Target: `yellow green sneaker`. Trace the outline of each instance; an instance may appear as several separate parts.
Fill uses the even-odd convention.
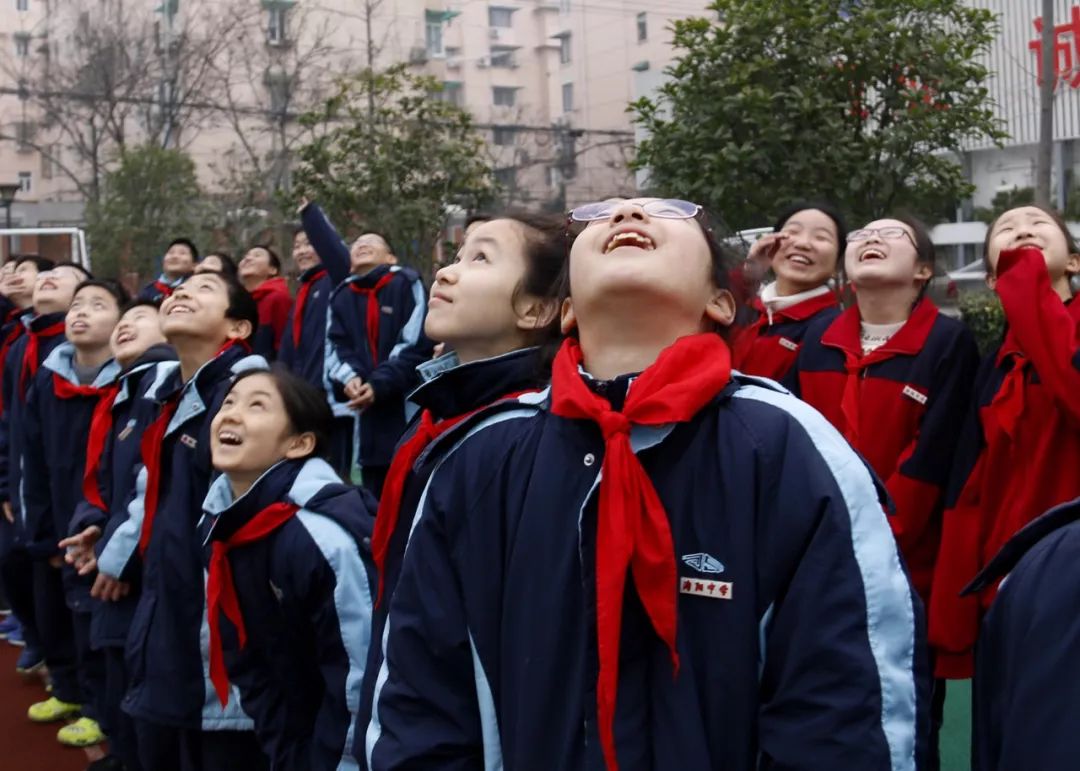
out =
[[[81,710],[81,705],[63,702],[55,697],[50,697],[44,701],[33,704],[28,708],[28,716],[31,721],[43,723],[52,722],[77,717]]]
[[[107,739],[99,725],[95,720],[86,717],[82,717],[74,722],[61,728],[57,734],[57,739],[60,744],[71,747],[86,747],[102,743]]]

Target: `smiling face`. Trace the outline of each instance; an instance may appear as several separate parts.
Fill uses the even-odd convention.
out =
[[[385,240],[379,235],[370,233],[362,235],[355,240],[350,248],[350,272],[355,275],[362,275],[379,265],[386,264],[392,261],[392,256]]]
[[[1066,236],[1051,216],[1035,206],[1024,206],[1007,211],[996,220],[988,234],[986,254],[990,269],[991,283],[1002,251],[1027,246],[1036,247],[1042,252],[1052,283],[1056,285],[1067,282],[1067,275],[1076,274],[1080,269],[1080,255],[1071,254]]]
[[[825,213],[817,209],[806,209],[796,213],[787,219],[780,230],[789,236],[772,260],[772,268],[777,277],[778,284],[777,288],[781,294],[788,295],[810,290],[825,284],[835,274],[840,248],[836,223]]]
[[[258,286],[267,280],[278,275],[278,270],[272,263],[269,252],[265,248],[256,247],[249,250],[239,264],[238,269],[238,276],[243,284],[250,289]]]
[[[320,261],[318,256],[309,241],[307,234],[301,230],[296,233],[293,238],[292,257],[295,264],[299,272],[302,273],[318,265]]]
[[[36,312],[42,315],[67,311],[72,301],[75,289],[86,277],[83,272],[71,266],[60,266],[48,271],[39,273],[36,277],[33,295],[33,304]]]
[[[305,457],[314,451],[315,441],[312,433],[297,434],[290,423],[284,402],[273,378],[264,372],[240,378],[227,395],[211,424],[211,448],[214,467],[228,476],[235,489],[238,482],[246,487],[268,469],[282,460]]]
[[[196,262],[194,253],[187,245],[178,243],[170,246],[163,257],[162,268],[166,276],[173,279],[190,274],[194,270]]]
[[[915,233],[909,225],[895,219],[880,219],[867,224],[864,229],[875,231],[884,231],[888,235],[898,228],[904,233],[898,238],[887,238],[879,232],[874,232],[869,238],[849,243],[845,253],[845,269],[847,276],[857,288],[864,287],[902,286],[907,287],[920,286],[932,277],[932,267],[919,260],[915,244]]]
[[[116,298],[102,287],[94,286],[87,286],[78,291],[73,299],[65,319],[65,333],[68,340],[78,348],[99,349],[107,346],[119,319],[120,310]]]
[[[28,260],[18,265],[6,279],[6,293],[10,300],[21,308],[28,307],[32,302],[34,289],[38,272],[37,264]]]
[[[179,286],[161,305],[161,329],[167,340],[173,342],[186,338],[191,338],[224,342],[230,339],[245,339],[250,333],[251,323],[228,318],[226,314],[230,305],[228,285],[220,275],[213,273],[205,273],[192,276]]]
[[[122,315],[110,338],[110,346],[114,357],[123,368],[129,367],[151,347],[166,342],[161,326],[160,315],[158,309],[148,305],[136,305]]]

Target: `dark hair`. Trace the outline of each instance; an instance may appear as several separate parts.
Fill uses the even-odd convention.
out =
[[[121,309],[121,318],[130,311],[139,307],[149,307],[156,311],[160,310],[161,300],[154,300],[147,297],[136,297],[125,303]]]
[[[515,303],[523,293],[555,303],[559,301],[560,287],[567,256],[565,244],[563,218],[556,216],[519,210],[510,210],[485,221],[503,219],[516,223],[520,228],[524,242],[525,272],[514,291],[512,299]],[[561,340],[559,315],[557,311],[550,322],[532,331],[531,338],[534,345],[547,345]]]
[[[200,258],[198,250],[193,241],[184,237],[178,237],[169,242],[164,251],[167,252],[173,245],[181,245],[188,248],[192,256],[194,262],[198,262]]]
[[[233,278],[237,277],[237,269],[236,264],[232,257],[227,253],[222,251],[214,251],[204,255],[200,263],[205,263],[206,260],[212,257],[216,258],[221,262],[222,268],[220,271],[216,271]]]
[[[182,286],[195,277],[211,275],[218,277],[226,287],[229,304],[225,312],[225,318],[237,321],[248,321],[251,326],[251,332],[247,340],[253,339],[258,329],[259,323],[259,313],[257,303],[251,294],[235,278],[216,271],[210,271],[202,274],[192,274],[184,278],[180,285]]]
[[[1080,251],[1075,238],[1069,229],[1065,220],[1059,212],[1051,207],[1036,203],[1031,203],[1012,207],[994,218],[988,226],[983,246],[984,263],[989,274],[989,247],[993,230],[1000,218],[1010,211],[1021,208],[1035,208],[1047,215],[1058,227],[1064,236],[1069,254],[1078,254]]]
[[[773,232],[780,232],[787,221],[800,212],[810,210],[816,210],[820,211],[832,220],[837,232],[837,262],[840,263],[844,254],[848,230],[843,215],[836,206],[826,201],[807,200],[795,202],[784,208],[779,214],[773,226]]]
[[[117,281],[110,279],[91,279],[83,280],[77,287],[73,293],[73,297],[85,288],[96,287],[105,291],[113,297],[121,314],[130,300],[130,296],[126,289]]]
[[[490,213],[477,211],[469,214],[465,221],[464,228],[466,231],[474,224],[487,222],[497,218]]]
[[[257,244],[250,247],[249,251],[255,249],[262,249],[268,253],[270,265],[280,274],[282,269],[282,264],[280,258],[272,247],[267,244]]]
[[[917,261],[928,265],[933,269],[936,264],[936,250],[930,235],[930,230],[924,222],[910,214],[903,213],[896,216],[886,217],[882,219],[893,219],[909,227],[913,232],[916,251]]]
[[[72,261],[62,261],[54,264],[50,269],[53,270],[65,267],[70,267],[76,269],[84,274],[84,281],[92,280],[95,278],[90,271],[82,265]]]
[[[52,269],[55,265],[54,261],[35,255],[22,255],[15,261],[16,269],[21,265],[27,262],[33,262],[36,266],[39,272],[44,272]]]
[[[230,391],[243,379],[257,375],[266,375],[272,380],[282,400],[289,423],[293,431],[299,434],[310,432],[315,435],[315,446],[313,456],[326,459],[329,455],[330,445],[330,437],[334,418],[324,393],[279,363],[274,363],[268,370],[262,369],[247,370],[238,375],[230,387]]]

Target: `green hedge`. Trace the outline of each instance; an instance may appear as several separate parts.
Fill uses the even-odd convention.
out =
[[[974,334],[981,354],[986,355],[994,351],[1000,343],[1005,329],[1005,317],[999,298],[995,293],[986,291],[963,294],[960,299],[959,306],[963,319]]]

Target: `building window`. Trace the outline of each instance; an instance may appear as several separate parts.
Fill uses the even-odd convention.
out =
[[[573,83],[567,83],[562,85],[562,102],[563,112],[566,113],[573,111]]]
[[[443,82],[442,100],[457,107],[463,107],[463,88],[461,82],[451,81]]]
[[[515,129],[507,127],[495,127],[493,130],[493,144],[497,146],[509,146],[513,145],[515,136]]]
[[[28,121],[19,121],[16,125],[16,129],[18,148],[19,152],[27,152],[31,150],[31,145],[34,141],[36,132],[36,124]]]
[[[638,42],[643,42],[647,40],[648,36],[647,19],[647,13],[643,12],[637,14],[636,21]]]
[[[496,48],[492,47],[490,54],[490,64],[492,68],[514,68],[517,66],[513,48]]]
[[[287,7],[276,5],[268,7],[268,14],[267,41],[273,45],[279,45],[286,41],[287,33]]]
[[[489,9],[489,26],[495,28],[511,28],[514,9],[501,7],[491,6]]]
[[[20,192],[25,193],[32,193],[32,172],[18,172],[17,178],[20,188]]]
[[[560,63],[566,64],[571,62],[571,33],[566,33],[560,36]]]
[[[30,51],[30,35],[23,33],[17,33],[14,35],[15,47],[15,55],[20,58],[24,58],[28,56]]]
[[[16,0],[16,11],[24,12],[28,10],[28,0]]]
[[[512,87],[492,87],[493,99],[494,106],[509,107],[514,107],[516,100],[516,88]]]
[[[514,188],[516,183],[516,169],[511,166],[506,168],[500,168],[495,170],[495,180],[502,188]]]
[[[435,58],[441,58],[445,56],[443,41],[443,25],[441,21],[433,21],[429,19],[426,23],[426,45],[428,56]]]

